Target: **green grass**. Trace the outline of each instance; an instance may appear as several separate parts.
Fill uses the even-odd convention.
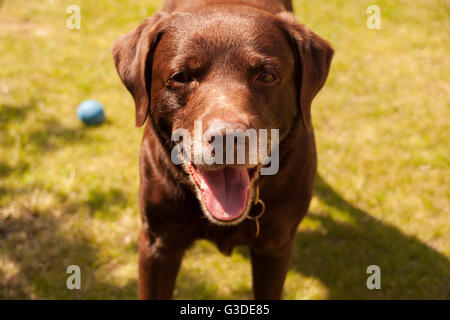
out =
[[[319,174],[309,215],[300,226],[293,264],[286,281],[284,297],[288,299],[362,299],[450,298],[450,190],[449,186],[450,86],[449,34],[450,4],[447,0],[409,1],[303,1],[294,2],[298,18],[333,44],[336,53],[328,83],[314,102],[313,111],[319,157]],[[114,38],[134,28],[144,17],[159,9],[161,1],[76,1],[82,10],[81,30],[66,30],[66,8],[74,2],[66,0],[43,1],[5,0],[0,3],[0,298],[93,298],[137,298],[137,263],[136,244],[140,221],[138,211],[138,154],[142,130],[135,128],[133,101],[116,74],[110,51]],[[211,243],[200,241],[188,252],[179,275],[175,297],[201,299],[251,299],[251,279],[248,252],[245,248],[236,249],[231,258],[223,257]],[[77,103],[90,97],[105,104],[108,122],[100,127],[87,128],[80,124],[75,113]],[[80,265],[82,272],[82,291],[66,290],[66,267],[71,264]],[[380,5],[382,17],[382,30],[367,30],[365,9],[371,4]],[[382,290],[366,289],[366,267],[372,264],[380,265],[382,274]]]

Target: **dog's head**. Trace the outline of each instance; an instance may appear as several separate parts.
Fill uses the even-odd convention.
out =
[[[261,167],[266,159],[261,154],[264,148],[268,156],[277,144],[270,133],[276,128],[279,141],[283,141],[295,127],[304,134],[309,134],[312,130],[310,111],[312,100],[323,85],[327,77],[333,52],[328,43],[296,21],[293,15],[287,12],[275,14],[243,6],[210,6],[192,11],[177,12],[170,14],[158,13],[143,22],[139,27],[118,39],[113,46],[114,60],[121,79],[133,96],[136,107],[136,124],[141,127],[149,117],[164,146],[168,146],[174,133],[181,129],[190,135],[189,150],[182,166],[190,178],[205,216],[216,224],[237,224],[247,217],[250,208]],[[224,161],[198,161],[215,144],[209,159]],[[268,144],[261,146],[261,129],[267,130]],[[252,133],[256,135],[259,148],[251,148]],[[239,159],[238,147],[244,143],[244,156]],[[248,134],[242,140],[236,139],[236,132]],[[222,152],[218,155],[219,145],[224,147]]]

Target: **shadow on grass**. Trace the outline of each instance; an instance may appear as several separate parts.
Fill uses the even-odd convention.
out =
[[[108,275],[100,275],[98,270],[99,264],[98,249],[86,235],[70,230],[70,220],[63,217],[56,217],[40,212],[31,212],[23,211],[18,215],[11,215],[4,219],[0,225],[0,299],[29,299],[34,298],[57,299],[131,299],[136,298],[137,283],[134,279],[123,285],[118,285],[107,281]],[[81,290],[69,290],[66,286],[67,275],[66,268],[70,265],[78,265],[81,270]]]
[[[6,162],[0,161],[0,179],[5,178],[9,176],[14,173],[19,175],[22,174],[29,169],[29,165],[26,161],[21,161],[16,165],[15,166],[11,165]]]
[[[56,119],[48,119],[43,123],[41,127],[27,134],[26,142],[30,144],[30,150],[33,152],[51,152],[61,147],[67,147],[76,144],[91,144],[95,142],[103,142],[102,138],[89,133],[95,127],[88,127],[84,126],[82,127],[68,128],[64,126]]]
[[[19,122],[25,120],[28,113],[36,109],[36,103],[33,101],[29,102],[29,103],[22,105],[0,104],[0,129],[4,129],[10,122]]]
[[[311,212],[308,218],[314,220],[322,226],[322,231],[300,231],[298,237],[294,254],[293,270],[305,275],[319,279],[328,289],[328,298],[333,299],[450,299],[450,263],[446,257],[414,237],[405,235],[402,231],[375,218],[346,201],[319,175],[316,179],[315,188],[315,195],[327,206],[335,208],[348,217],[349,222],[341,222],[334,219],[326,212],[318,213]],[[373,264],[381,267],[381,290],[367,290],[366,281],[369,276],[366,272],[367,267]]]
[[[95,189],[90,189],[87,195],[87,200],[82,204],[89,208],[90,214],[100,219],[112,219],[116,218],[122,212],[118,210],[111,210],[117,207],[122,210],[126,208],[127,203],[127,199],[124,193],[120,189],[112,188],[106,191]]]
[[[78,232],[71,229],[71,221],[77,221],[77,216],[66,213],[84,208],[90,213],[101,212],[111,216],[115,211],[105,211],[108,207],[121,208],[127,203],[124,194],[119,189],[103,190],[94,190],[88,194],[86,199],[73,201],[49,188],[35,183],[21,184],[8,183],[0,186],[0,299],[27,299],[34,298],[57,299],[93,299],[126,298],[131,299],[137,297],[137,282],[133,280],[121,285],[111,282],[107,274],[98,274],[102,266],[107,263],[100,256],[100,249],[86,232]],[[32,164],[37,155],[55,151],[61,148],[70,148],[76,144],[88,145],[101,140],[90,127],[67,128],[58,119],[52,118],[42,119],[26,130],[20,130],[28,118],[32,116],[36,109],[34,101],[26,105],[0,105],[0,142],[5,149],[5,157],[0,162],[0,180],[13,175],[19,177],[30,170],[34,170]],[[47,193],[57,197],[61,214],[53,214],[55,212],[35,211],[22,201],[15,201],[19,196],[39,202],[40,192],[34,193],[39,189],[45,197]],[[82,274],[82,290],[68,290],[66,286],[66,267],[72,264],[80,266]],[[12,160],[9,154],[18,148],[17,160]],[[14,126],[18,128],[18,132],[13,131]]]

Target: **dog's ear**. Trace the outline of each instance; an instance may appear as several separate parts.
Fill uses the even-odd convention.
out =
[[[312,132],[311,113],[311,104],[313,99],[323,86],[327,78],[329,71],[332,58],[334,51],[329,43],[298,22],[293,14],[288,12],[283,12],[278,14],[282,29],[287,33],[293,49],[296,68],[296,83],[299,96],[299,101],[303,123],[308,132]]]
[[[113,45],[112,50],[114,60],[117,71],[122,81],[128,90],[132,94],[136,107],[136,125],[141,126],[144,124],[150,107],[150,93],[151,77],[153,54],[160,37],[163,31],[160,21],[167,15],[163,13],[157,13],[151,17],[145,20],[142,24],[132,31],[118,38]]]

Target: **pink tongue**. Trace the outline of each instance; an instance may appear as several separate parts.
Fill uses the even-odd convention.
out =
[[[199,169],[197,171],[200,177],[199,186],[202,192],[204,203],[207,209],[216,219],[228,221],[235,219],[242,215],[246,205],[247,199],[247,192],[250,182],[250,178],[246,169],[238,169],[227,167],[226,168],[214,171],[210,171]]]

